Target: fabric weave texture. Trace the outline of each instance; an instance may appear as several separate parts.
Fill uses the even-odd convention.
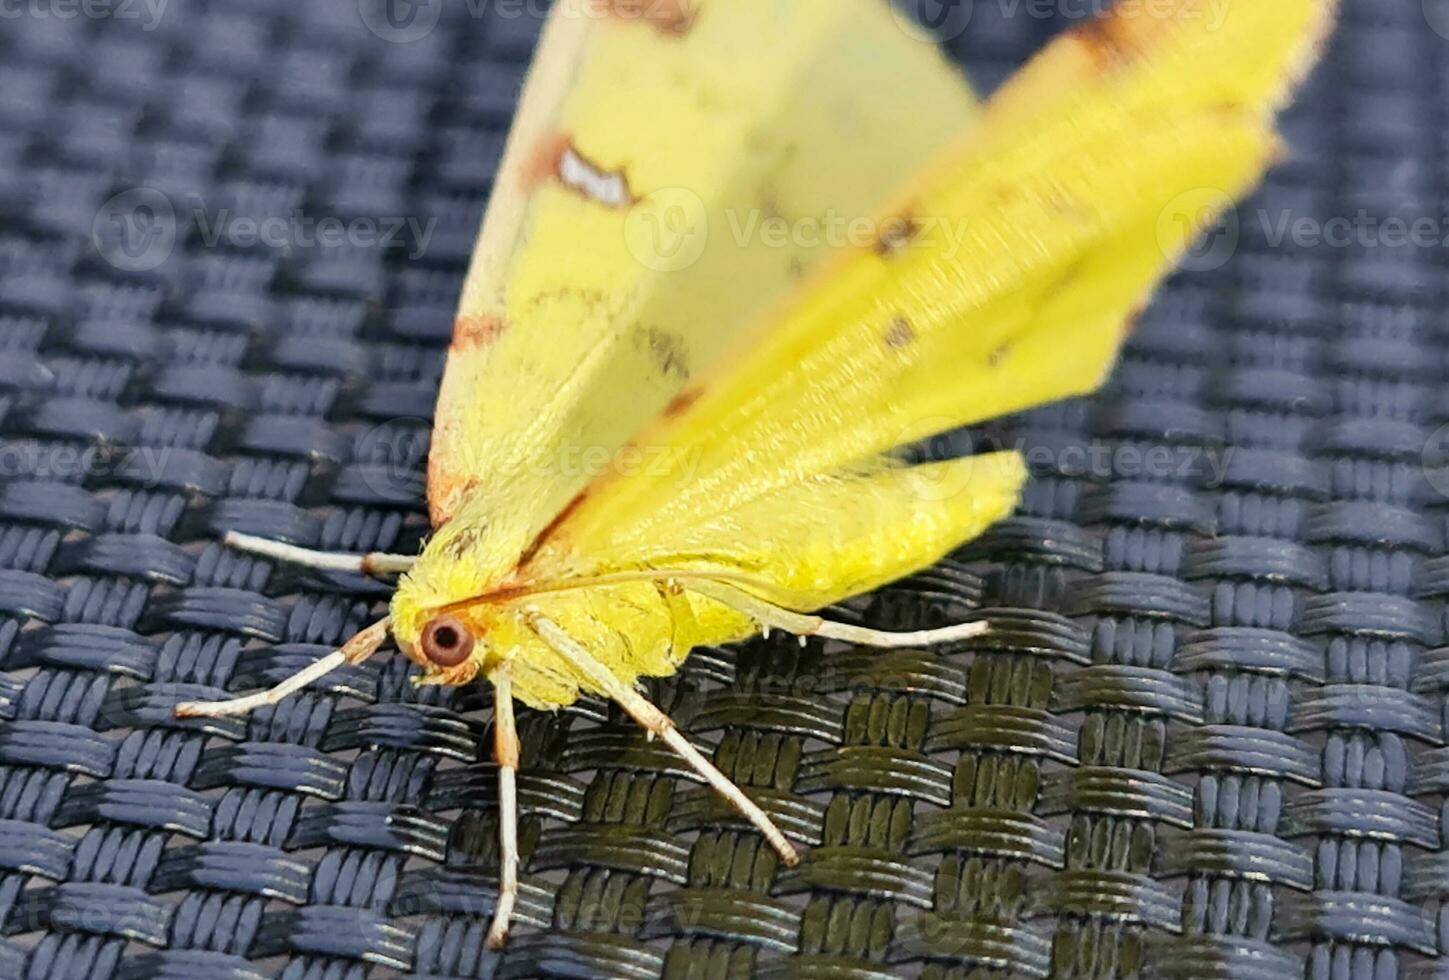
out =
[[[521,718],[524,888],[515,936],[501,955],[482,949],[497,876],[488,692],[412,687],[405,659],[383,655],[249,720],[173,721],[175,702],[273,684],[381,615],[389,588],[356,576],[305,571],[229,552],[217,540],[229,528],[333,550],[414,550],[426,532],[422,459],[454,305],[543,5],[528,1],[124,0],[4,5],[0,41],[0,978],[724,977],[1421,978],[1449,974],[1449,849],[1445,849],[1449,426],[1444,310],[1449,7],[1351,0],[1329,55],[1284,124],[1294,155],[1161,292],[1104,392],[941,439],[932,452],[1019,446],[1036,474],[1019,513],[942,565],[859,604],[875,624],[919,628],[979,612],[997,625],[988,639],[955,649],[882,653],[799,648],[787,638],[695,653],[679,676],[648,687],[686,732],[810,849],[802,866],[789,870],[669,753],[600,701]],[[986,87],[1091,5],[976,0],[952,49]],[[1405,245],[1390,218],[1425,232]]]

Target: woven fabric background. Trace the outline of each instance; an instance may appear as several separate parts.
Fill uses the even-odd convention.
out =
[[[217,535],[234,528],[334,550],[413,550],[425,531],[421,461],[452,310],[537,23],[529,0],[396,4],[391,21],[369,0],[5,0],[0,10],[0,977],[810,977],[1423,977],[1448,975],[1445,722],[1449,659],[1444,643],[1449,389],[1443,307],[1449,9],[1435,0],[1351,0],[1332,52],[1285,126],[1295,153],[1148,310],[1111,385],[1098,397],[1012,418],[933,448],[1021,445],[1037,475],[1019,514],[940,568],[875,596],[862,611],[877,622],[922,625],[981,611],[998,625],[987,641],[952,650],[836,653],[779,641],[700,653],[651,693],[810,851],[789,871],[671,756],[599,702],[523,720],[524,890],[516,935],[502,956],[481,946],[496,880],[494,785],[484,691],[413,689],[404,659],[384,655],[250,720],[175,722],[175,701],[273,684],[380,614],[388,588],[353,576],[307,572],[228,552]],[[987,87],[1087,4],[978,0],[954,48]],[[1385,217],[1428,220],[1432,240],[1405,246]],[[1330,243],[1311,237],[1331,217],[1349,223]]]

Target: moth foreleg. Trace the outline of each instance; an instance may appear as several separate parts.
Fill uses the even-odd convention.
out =
[[[245,715],[259,708],[277,703],[321,677],[346,664],[362,663],[379,648],[386,637],[388,620],[383,619],[356,634],[340,648],[281,681],[272,688],[233,699],[211,702],[183,702],[174,706],[173,715],[178,718],[199,717],[223,717]]]
[[[519,892],[516,778],[520,750],[514,714],[510,672],[506,665],[489,674],[495,694],[494,735],[494,752],[498,770],[498,789],[500,868],[500,886],[494,914],[487,936],[487,945],[495,950],[502,947],[507,937]]]

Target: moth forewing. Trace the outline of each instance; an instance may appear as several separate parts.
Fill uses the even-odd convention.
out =
[[[487,518],[505,561],[515,557],[596,474],[580,455],[601,451],[605,463],[729,344],[843,243],[833,228],[870,215],[919,163],[968,126],[977,109],[964,77],[933,49],[904,34],[881,0],[782,3],[772,0],[687,3],[687,17],[655,15],[672,4],[560,3],[550,18],[510,136],[463,296],[438,403],[427,491],[435,525],[467,505],[471,522]],[[781,241],[764,234],[764,228],[785,228]],[[506,483],[506,502],[493,494]]]

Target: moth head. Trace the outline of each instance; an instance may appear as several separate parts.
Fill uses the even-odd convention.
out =
[[[451,608],[455,603],[482,591],[467,555],[439,544],[441,536],[430,542],[411,570],[400,579],[389,610],[393,634],[400,649],[425,672],[419,683],[459,685],[486,671],[493,652],[488,640],[490,610],[482,608]]]
[[[411,630],[397,629],[393,634],[400,650],[423,669],[423,675],[416,682],[422,684],[458,685],[471,680],[483,669],[489,648],[482,630],[469,619],[447,612],[424,616]]]
[[[467,500],[447,522],[437,527],[408,572],[400,578],[389,609],[393,635],[402,651],[424,670],[423,683],[458,684],[487,673],[511,654],[515,644],[507,640],[508,632],[502,608],[478,599],[495,593],[515,570],[520,546],[500,539],[495,526],[490,525],[489,499]]]

